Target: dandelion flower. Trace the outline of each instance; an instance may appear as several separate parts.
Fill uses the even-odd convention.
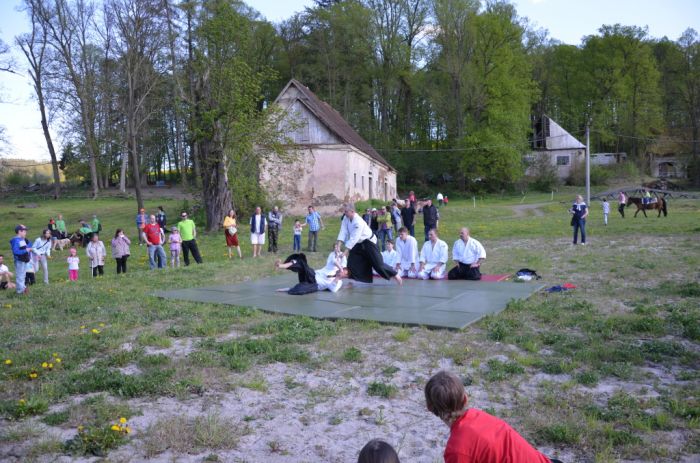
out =
[[[44,362],[41,364],[42,368],[48,368],[48,363],[46,362]]]
[[[62,361],[62,359],[58,357],[55,359],[56,364],[57,363],[61,363]]]
[[[125,417],[121,417],[119,420],[120,423],[123,424],[127,423],[127,419]]]
[[[4,363],[6,364],[4,365],[12,365],[12,363],[13,363],[11,359],[5,359]]]
[[[58,353],[54,353],[51,355],[55,358],[59,356],[59,354]]]
[[[39,375],[35,372],[31,372],[29,375],[29,378],[32,379],[36,379],[38,376]]]
[[[118,432],[120,431],[120,427],[119,426],[115,424],[116,425],[112,425],[111,428],[112,431],[116,431]]]
[[[12,308],[12,305],[10,304],[4,304],[4,307],[8,309]]]
[[[98,329],[93,328],[91,331],[93,334],[99,334],[100,332],[100,330]]]
[[[84,329],[87,327],[85,325],[81,325],[80,328],[80,329]]]
[[[127,426],[124,429],[124,430],[128,435],[131,431],[131,428]]]
[[[48,366],[49,369],[53,369],[54,365],[53,363],[49,363]]]
[[[19,399],[19,405],[25,405],[26,403],[27,402],[23,399]]]
[[[83,425],[79,425],[77,428],[78,432],[82,432],[84,430],[84,426]]]
[[[106,325],[103,323],[99,323],[100,328],[101,327],[104,327]]]

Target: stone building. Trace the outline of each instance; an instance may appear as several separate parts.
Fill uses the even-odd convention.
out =
[[[266,191],[270,200],[280,204],[287,213],[303,214],[309,205],[314,205],[320,212],[335,213],[343,203],[371,199],[389,201],[396,196],[396,170],[368,143],[358,134],[338,112],[299,82],[292,78],[273,103],[283,110],[282,126],[287,138],[293,142],[287,148],[288,156],[282,157],[271,155],[261,164],[260,180]]]
[[[558,178],[566,179],[574,168],[585,162],[585,145],[578,140],[548,116],[544,115],[535,119],[533,125],[533,131],[532,152],[525,157],[529,166],[526,170],[526,175],[537,175],[536,171],[541,162],[546,162],[555,167]]]

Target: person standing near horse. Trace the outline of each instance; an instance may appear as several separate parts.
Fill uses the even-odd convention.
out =
[[[622,217],[623,218],[625,217],[624,212],[625,207],[627,202],[627,198],[624,192],[621,190],[618,195],[618,211]]]
[[[573,244],[576,245],[579,231],[580,229],[581,239],[581,244],[586,245],[586,233],[585,229],[586,219],[588,215],[588,209],[586,204],[584,203],[581,195],[577,195],[572,207],[569,211],[572,215],[571,224],[573,227]]]

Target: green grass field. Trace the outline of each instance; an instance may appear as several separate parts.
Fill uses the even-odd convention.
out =
[[[50,461],[60,454],[105,457],[117,461],[352,461],[366,440],[380,436],[392,442],[406,461],[439,461],[448,430],[423,408],[422,388],[431,373],[446,367],[464,376],[472,405],[502,416],[542,451],[568,462],[657,461],[696,461],[700,454],[700,202],[671,199],[668,218],[618,218],[614,203],[609,226],[603,227],[600,203],[592,204],[588,225],[589,247],[571,247],[568,209],[573,191],[558,194],[508,198],[455,201],[441,211],[440,234],[451,246],[463,224],[487,247],[486,273],[509,273],[525,266],[538,270],[547,286],[569,281],[580,287],[568,294],[537,295],[459,332],[346,321],[331,322],[267,314],[250,308],[159,300],[151,295],[154,291],[257,279],[273,273],[271,254],[254,260],[246,232],[240,234],[245,260],[228,260],[222,234],[200,234],[199,246],[206,264],[149,272],[145,247],[132,244],[128,275],[116,275],[114,261],[108,257],[103,278],[88,278],[87,259],[82,259],[80,281],[67,283],[66,252],[56,252],[50,264],[51,285],[42,285],[40,273],[27,298],[0,291],[0,461]],[[102,220],[106,247],[116,227],[124,228],[133,241],[135,204],[130,199],[45,201],[36,208],[0,207],[0,250],[12,268],[8,242],[17,223],[29,225],[28,238],[35,239],[50,217],[61,211],[71,229],[96,212]],[[339,227],[339,218],[327,217],[320,248],[329,250]],[[165,199],[146,204],[149,211],[162,204],[173,222],[182,203]],[[287,218],[282,235],[282,255],[291,250],[291,220]],[[513,211],[522,204],[546,203],[538,210]],[[325,261],[326,252],[312,256],[314,263]]]

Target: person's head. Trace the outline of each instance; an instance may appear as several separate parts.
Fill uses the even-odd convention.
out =
[[[394,248],[394,244],[393,240],[387,240],[385,246],[387,250],[391,252]]]
[[[583,202],[583,199],[581,195],[577,195],[576,198],[576,202],[579,203]]]
[[[117,228],[119,229],[116,229],[114,237],[115,238],[119,237],[123,235],[123,230],[121,228]]]
[[[255,215],[261,215],[261,213],[262,211],[260,206],[257,206],[255,209]]]
[[[340,242],[336,241],[334,244],[333,248],[334,252],[338,253],[342,252],[342,246]]]
[[[433,243],[435,243],[436,242],[438,238],[438,234],[437,230],[433,228],[434,229],[430,229],[428,236],[430,241]]]
[[[97,243],[99,240],[99,236],[97,232],[96,232],[92,234],[91,241],[95,243]]]
[[[188,217],[188,213],[186,211],[182,211],[180,215],[182,220],[187,220]]]
[[[300,225],[301,221],[300,223],[300,220],[295,220],[294,224],[296,225]]]
[[[273,208],[273,212],[277,213],[278,211],[279,213],[279,207],[275,205]]]
[[[406,240],[408,235],[408,231],[406,227],[400,227],[398,231],[399,237],[404,241]]]
[[[153,214],[152,213],[149,217],[149,221],[151,224],[155,224],[156,222],[156,216]]]
[[[164,212],[163,206],[158,206],[158,208],[160,212]]]
[[[371,213],[371,209],[369,208],[367,208],[365,212],[367,213],[365,214],[369,214]]]
[[[96,219],[97,218],[97,214],[93,214],[93,219]]]
[[[444,370],[437,373],[427,381],[424,391],[427,409],[432,413],[438,417],[444,422],[449,425],[457,418],[463,414],[467,404],[467,397],[462,380],[454,374]]]
[[[15,228],[15,231],[16,235],[22,238],[25,238],[26,236],[27,228],[26,226],[22,224],[18,224]]]
[[[607,202],[607,198],[603,198],[603,202]]]
[[[235,210],[234,209],[230,209],[228,212],[228,217],[235,218],[236,216]]]
[[[308,212],[310,213],[314,212],[315,209],[314,208],[311,204],[309,207],[308,205]]]
[[[43,239],[47,239],[51,238],[51,231],[48,229],[44,229],[42,233],[42,236],[45,238]]]
[[[70,256],[75,257],[77,254],[77,249],[74,247],[73,247],[69,249]]]
[[[354,218],[356,213],[355,209],[354,204],[348,203],[343,206],[343,212],[346,218],[347,216],[348,220],[351,220],[351,222]]]
[[[385,206],[386,213],[387,212],[391,212],[391,207],[392,206],[389,205]]]
[[[358,463],[401,463],[396,452],[392,446],[384,441],[379,439],[371,440],[362,448],[358,457]]]
[[[372,208],[371,213],[374,216],[378,215],[376,214],[378,213],[376,208]]]
[[[468,227],[464,227],[460,229],[460,233],[459,235],[461,239],[465,242],[467,242],[469,238],[470,234],[470,231]]]
[[[60,220],[64,219],[63,218],[62,214],[58,214],[57,218]]]
[[[171,233],[174,234],[179,234],[179,229],[177,227],[173,226],[171,229]]]
[[[429,207],[432,205],[432,198],[431,200],[430,198],[426,200],[425,205]]]
[[[54,224],[55,222],[54,218],[50,218],[49,223],[50,224]]]

